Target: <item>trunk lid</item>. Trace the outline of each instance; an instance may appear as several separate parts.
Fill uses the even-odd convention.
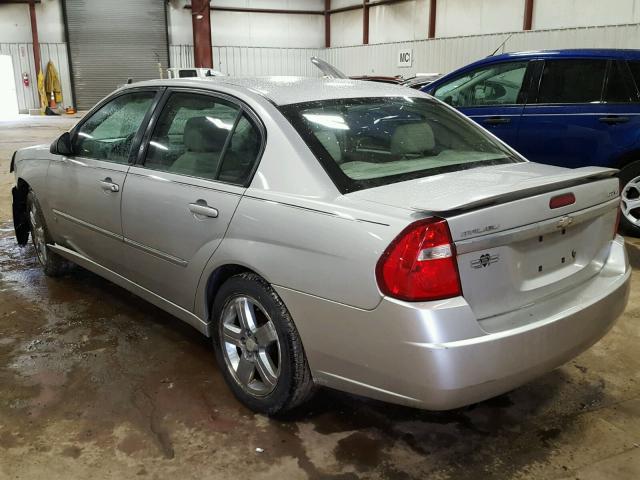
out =
[[[513,311],[575,287],[598,273],[606,260],[614,229],[619,201],[619,185],[614,170],[594,167],[573,170],[530,163],[522,163],[456,172],[356,192],[351,195],[374,202],[406,207],[416,210],[416,219],[430,214],[446,218],[456,247],[458,267],[464,296],[479,320]],[[574,195],[575,203],[550,209],[551,198],[570,193]]]

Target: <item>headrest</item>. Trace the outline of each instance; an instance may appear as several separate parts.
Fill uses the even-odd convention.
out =
[[[322,130],[314,133],[320,142],[330,155],[336,163],[342,163],[342,150],[339,143],[335,132],[328,130]]]
[[[184,144],[187,151],[198,152],[219,152],[223,149],[225,141],[231,129],[221,128],[214,123],[212,117],[193,117],[186,121],[184,132]]]
[[[398,154],[396,155],[419,153],[432,150],[435,146],[435,141],[433,131],[427,122],[404,124],[397,127],[392,137],[390,150],[392,154]]]

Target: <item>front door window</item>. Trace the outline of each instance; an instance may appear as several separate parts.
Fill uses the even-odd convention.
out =
[[[462,75],[444,84],[434,91],[434,96],[439,99],[457,108],[497,105],[515,105],[523,103],[523,82],[528,62],[511,62],[486,66]]]
[[[140,127],[151,105],[156,94],[155,92],[134,92],[121,95],[106,104],[93,114],[88,120],[83,123],[76,133],[73,142],[73,152],[78,156],[124,164],[128,163],[134,138]]]

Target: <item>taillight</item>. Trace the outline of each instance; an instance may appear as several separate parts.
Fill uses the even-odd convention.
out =
[[[434,217],[413,223],[403,230],[387,248],[376,265],[376,276],[379,287],[385,295],[408,301],[426,301],[443,299],[461,295],[460,281],[456,261],[455,249],[446,220]]]

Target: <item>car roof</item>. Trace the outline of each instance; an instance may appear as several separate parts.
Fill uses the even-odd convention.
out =
[[[439,87],[450,79],[479,66],[511,61],[538,59],[561,58],[613,58],[633,60],[640,60],[640,50],[628,49],[560,49],[556,50],[545,50],[513,52],[485,57],[472,63],[463,66],[439,78],[433,82],[421,88],[425,91],[431,91]]]
[[[224,85],[226,90],[237,90],[237,92],[258,94],[266,98],[276,105],[283,105],[313,101],[346,98],[382,97],[417,96],[424,95],[415,90],[395,85],[365,81],[346,79],[312,78],[287,76],[272,76],[270,77],[220,77],[153,80],[128,84],[124,88],[144,86],[180,86],[215,90],[216,85]]]
[[[490,56],[477,61],[467,66],[500,61],[536,58],[615,58],[640,60],[640,50],[628,49],[561,49],[557,50],[547,50],[531,51],[513,52],[497,55]]]

